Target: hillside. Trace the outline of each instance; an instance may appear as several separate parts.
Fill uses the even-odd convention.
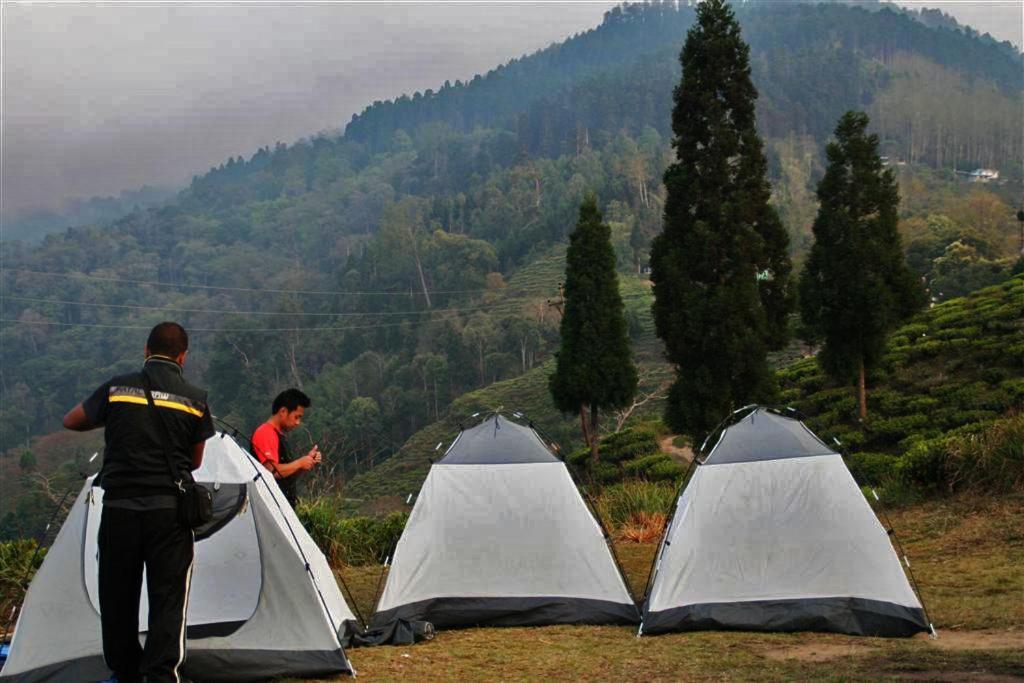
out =
[[[395,454],[417,432],[447,415],[475,412],[475,403],[505,403],[501,394],[518,383],[541,387],[541,369],[557,344],[557,326],[545,301],[555,296],[561,273],[552,260],[575,222],[580,199],[593,190],[611,224],[638,354],[647,353],[642,280],[650,240],[660,229],[664,191],[659,178],[672,156],[667,113],[679,69],[676,56],[693,15],[690,7],[658,3],[623,6],[611,11],[600,26],[466,83],[369,107],[342,137],[318,137],[232,159],[200,176],[172,202],[101,225],[50,235],[38,246],[4,242],[0,340],[0,449],[8,473],[36,437],[58,430],[63,411],[110,375],[136,365],[144,332],[160,319],[175,318],[193,334],[188,375],[209,389],[214,412],[247,431],[263,419],[268,399],[286,386],[300,386],[314,398],[308,426],[334,471],[350,476]],[[1019,197],[1021,152],[1019,59],[997,44],[943,25],[927,26],[902,12],[834,4],[747,3],[737,6],[749,42],[775,200],[787,225],[797,261],[806,248],[823,143],[839,112],[853,106],[869,110],[900,176],[907,247],[921,276],[951,292],[967,291],[1005,278],[1015,251],[1016,224],[1010,205]],[[962,183],[952,170],[992,165],[1004,173],[999,182],[984,186]]]
[[[417,490],[425,477],[431,461],[437,459],[459,432],[459,426],[473,424],[473,414],[501,409],[508,413],[519,412],[534,423],[547,438],[567,451],[575,447],[580,438],[578,417],[561,415],[552,402],[548,389],[548,377],[553,371],[553,358],[515,378],[492,384],[482,389],[464,394],[453,401],[446,416],[415,433],[394,456],[370,470],[356,475],[345,488],[346,495],[364,502],[387,496],[404,496]],[[662,357],[661,342],[655,337],[651,315],[649,285],[633,276],[620,275],[620,289],[631,323],[631,336],[641,379],[638,394],[660,396],[663,385],[670,377],[670,372]],[[552,289],[546,283],[558,282],[564,275],[565,247],[559,247],[517,273],[508,283],[509,292],[541,292]],[[632,419],[656,415],[661,407],[660,398],[654,398],[634,411]],[[615,417],[605,416],[605,425]]]
[[[858,423],[853,389],[829,383],[813,358],[794,363],[780,373],[784,402],[805,413],[809,427],[827,439],[839,438],[855,475],[862,483],[887,484],[893,489],[910,488],[912,493],[953,490],[978,486],[987,491],[1012,490],[1024,466],[1021,448],[1024,443],[1024,336],[1024,274],[997,285],[932,307],[892,334],[880,369],[868,378],[868,420]],[[1003,435],[986,449],[986,433]],[[999,443],[1007,443],[1005,454],[987,452],[1000,449]],[[1004,468],[1002,475],[992,473]]]
[[[836,386],[827,380],[813,357],[790,361],[779,371],[782,404],[797,407],[813,430],[827,440],[838,438],[855,477],[863,484],[890,485],[892,496],[915,497],[929,491],[950,489],[941,466],[949,439],[981,434],[1008,421],[1018,439],[1010,443],[1024,444],[1024,422],[1018,417],[1024,403],[1024,274],[1003,283],[938,305],[921,314],[891,335],[889,350],[879,370],[869,380],[869,419],[861,425],[856,419],[856,403],[852,387]],[[550,363],[515,379],[464,395],[454,402],[451,416],[416,433],[389,462],[355,478],[346,489],[348,495],[361,499],[415,492],[425,476],[438,443],[443,451],[458,432],[458,424],[472,413],[504,407],[508,411],[522,411],[563,446],[564,455],[579,447],[580,437],[573,420],[559,416],[550,399],[545,378],[552,370]],[[650,377],[667,378],[670,371],[658,354],[639,354],[642,371]],[[1024,485],[1024,481],[994,482],[980,479],[964,475],[960,488],[979,483],[992,490],[1012,490]],[[661,406],[656,400],[637,412],[630,424],[646,416],[657,417]],[[1019,453],[1009,469],[1019,478],[1024,467]],[[613,447],[602,457],[610,463],[622,458]],[[609,482],[623,477],[622,471],[611,469]],[[640,455],[650,457],[655,453],[646,450]]]

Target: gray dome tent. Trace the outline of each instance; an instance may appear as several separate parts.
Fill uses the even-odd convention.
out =
[[[930,629],[920,601],[910,586],[891,541],[841,458],[799,421],[756,406],[746,416],[724,430],[704,463],[698,466],[680,498],[659,549],[643,610],[641,633],[650,634],[676,630],[730,629],[768,631],[822,631],[875,636],[907,636]]]
[[[311,676],[353,672],[342,645],[359,626],[342,595],[326,559],[303,528],[272,477],[230,437],[221,434],[207,441],[203,464],[194,477],[214,490],[215,523],[198,531],[186,622],[187,651],[181,674],[199,681],[252,681],[284,676]],[[0,673],[0,683],[44,681],[72,682],[104,680],[110,676],[102,655],[97,580],[97,533],[102,505],[102,490],[88,479],[31,584],[19,617],[8,659]],[[143,587],[139,624],[147,624],[146,591]]]
[[[600,526],[582,498],[567,469],[533,429],[496,414],[461,433],[427,475],[400,540],[372,623],[380,627],[398,619],[431,621],[438,628],[479,625],[514,626],[564,623],[636,623],[639,615]]]

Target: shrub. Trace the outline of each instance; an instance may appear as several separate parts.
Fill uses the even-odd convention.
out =
[[[649,470],[655,465],[661,462],[667,461],[671,461],[671,456],[659,452],[632,460],[625,462],[623,466],[626,473],[634,476],[645,477]]]
[[[364,565],[381,563],[400,536],[409,515],[404,512],[395,512],[383,517],[342,517],[330,497],[301,501],[296,510],[300,520],[313,539],[325,554],[332,565]]]
[[[664,531],[667,519],[667,515],[663,513],[638,512],[633,514],[618,530],[615,535],[617,540],[632,543],[654,543],[660,541]]]
[[[610,526],[617,528],[622,527],[635,515],[642,513],[653,514],[651,513],[669,514],[675,501],[677,488],[667,483],[632,480],[606,487],[596,501],[595,509],[604,521]]]
[[[898,441],[928,425],[931,421],[931,416],[924,414],[912,414],[869,421],[869,431],[872,437],[882,438],[888,441],[894,442]]]
[[[953,436],[947,440],[945,466],[948,488],[952,490],[962,488],[975,489],[989,493],[1001,493],[1024,490],[1024,412],[1011,417],[993,422],[985,430],[978,433]]]
[[[853,454],[847,458],[847,463],[856,481],[862,485],[879,485],[889,480],[893,475],[893,470],[899,458],[888,454],[867,452]]]
[[[944,455],[945,438],[939,438],[920,441],[910,448],[897,462],[894,471],[898,479],[904,483],[928,489],[935,489],[941,487],[944,482]]]
[[[591,453],[588,448],[580,448],[569,453],[565,459],[568,465],[577,468],[581,468],[585,469],[588,466]]]
[[[621,479],[621,470],[615,464],[606,462],[599,462],[596,468],[590,468],[591,475],[597,482],[604,483],[610,483]]]
[[[0,542],[0,619],[6,621],[15,606],[21,604],[28,585],[45,556],[45,549],[36,554],[37,542],[29,538]]]
[[[648,471],[647,478],[656,481],[664,481],[673,482],[677,481],[685,474],[686,470],[681,464],[674,460],[668,460],[659,462],[654,464]]]
[[[643,428],[636,428],[621,431],[603,439],[601,443],[600,454],[600,460],[610,462],[618,462],[658,452],[657,435],[653,429]]]

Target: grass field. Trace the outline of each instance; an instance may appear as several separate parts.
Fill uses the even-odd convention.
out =
[[[636,638],[631,627],[482,628],[440,632],[432,641],[409,647],[382,647],[351,650],[350,655],[362,680],[590,680],[664,681],[687,680],[868,680],[1004,681],[1024,679],[1024,495],[985,501],[965,497],[931,502],[889,513],[905,547],[940,638],[879,639],[820,634],[771,634],[707,632]],[[635,593],[642,593],[655,546],[621,544],[616,548]],[[347,568],[341,572],[363,614],[370,612],[381,568]]]

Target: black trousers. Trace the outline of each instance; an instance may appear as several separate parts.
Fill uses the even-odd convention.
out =
[[[162,509],[140,511],[104,506],[99,532],[99,596],[105,661],[120,683],[159,683],[179,681],[178,669],[185,655],[185,615],[194,554],[193,532],[179,525],[176,509]],[[146,573],[149,610],[147,635],[144,648],[140,645],[138,615],[144,568]]]

